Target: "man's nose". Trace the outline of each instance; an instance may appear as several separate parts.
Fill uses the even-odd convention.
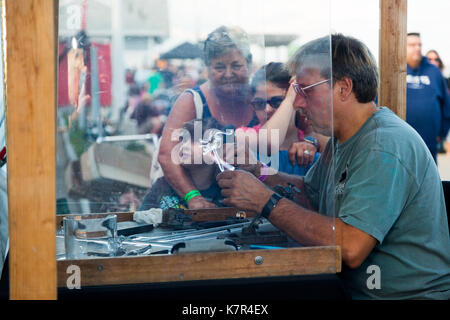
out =
[[[306,108],[307,104],[306,98],[298,94],[297,93],[293,104],[294,108],[295,109]]]
[[[225,75],[223,75],[227,78],[229,78],[233,76],[233,71],[231,67],[232,66],[227,66],[229,67],[226,67],[225,71]]]

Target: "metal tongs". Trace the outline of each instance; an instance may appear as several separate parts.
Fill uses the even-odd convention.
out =
[[[213,154],[213,159],[218,165],[221,172],[224,172],[225,170],[234,171],[235,167],[228,163],[223,160],[219,155],[218,150],[222,148],[223,142],[223,136],[228,135],[233,135],[233,130],[222,131],[218,130],[213,133],[206,139],[200,139],[199,141],[203,148],[203,155],[211,153]]]

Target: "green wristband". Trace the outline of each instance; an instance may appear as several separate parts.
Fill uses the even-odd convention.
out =
[[[186,204],[193,198],[197,196],[201,196],[201,193],[197,190],[191,190],[191,191],[187,193],[184,197],[184,199],[186,203]]]

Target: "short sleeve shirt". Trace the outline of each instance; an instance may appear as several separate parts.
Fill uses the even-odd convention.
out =
[[[321,213],[339,218],[344,222],[374,237],[378,241],[376,246],[359,268],[351,269],[344,265],[341,275],[352,297],[356,299],[381,298],[388,299],[450,299],[450,242],[445,204],[440,177],[434,161],[425,144],[416,131],[387,108],[382,108],[373,114],[353,137],[341,144],[335,139],[329,142],[322,156],[305,177],[306,189],[311,202]],[[380,272],[377,279],[371,278],[374,268]],[[370,282],[375,280],[379,282],[375,287]]]

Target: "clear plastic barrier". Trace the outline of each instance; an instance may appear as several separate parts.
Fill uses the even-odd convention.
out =
[[[4,87],[3,56],[3,28],[1,28],[1,33],[0,64],[1,83],[0,88],[0,275],[3,268],[5,259],[8,252],[9,243],[8,236],[8,201],[7,197],[6,154],[6,111],[4,105]],[[3,17],[1,17],[0,21],[3,25]]]
[[[117,213],[117,225],[108,231],[117,249],[106,256],[173,254],[185,252],[230,251],[289,248],[307,245],[334,245],[334,185],[326,186],[321,199],[303,188],[303,178],[309,171],[324,168],[333,177],[332,148],[324,149],[333,134],[331,89],[330,26],[329,0],[313,1],[268,0],[260,1],[156,0],[148,1],[60,0],[58,50],[57,215],[78,214],[80,230],[70,235],[82,235],[81,243],[92,241],[97,245],[108,245],[110,240],[94,237],[101,231],[83,232],[83,214]],[[271,189],[294,204],[289,210],[306,207],[304,195],[308,194],[312,208],[330,216],[329,233],[321,243],[304,243],[287,235],[283,227],[274,226],[260,209],[268,200]],[[62,227],[58,232],[58,259],[64,260],[64,232]],[[96,252],[94,248],[82,258],[105,256],[104,250]],[[288,152],[295,149],[294,157]]]

